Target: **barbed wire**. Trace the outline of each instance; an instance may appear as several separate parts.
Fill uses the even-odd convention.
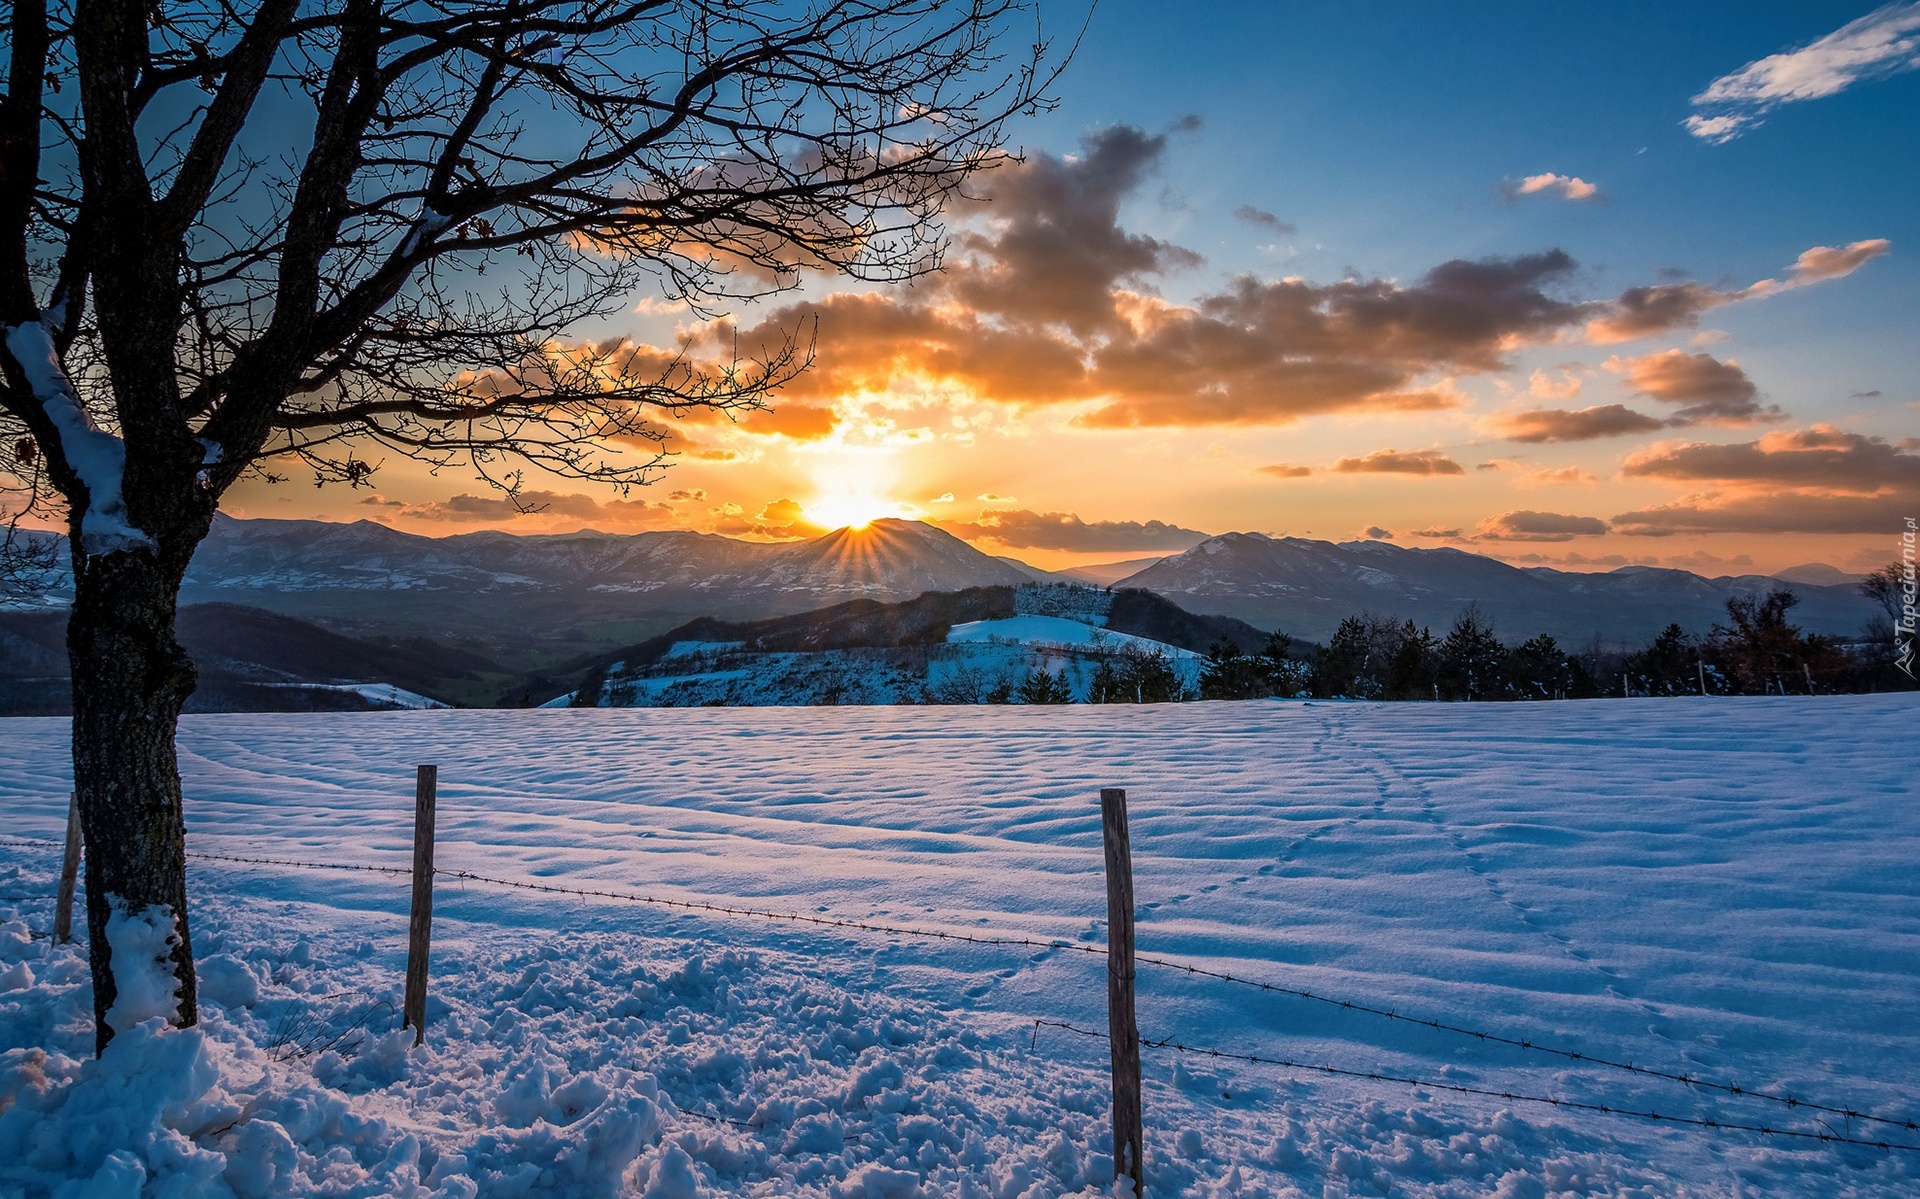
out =
[[[1920,1122],[1877,1116],[1854,1109],[1620,1061],[1422,1017],[1151,955],[1136,955],[1137,964],[1238,985],[1424,1028],[1629,1074],[1675,1082],[1693,1088],[1907,1130],[1920,1131]],[[1047,949],[1105,958],[1105,946],[1022,935],[981,935],[692,900],[679,900],[631,892],[504,879],[471,871],[434,868],[437,876],[525,891],[638,903],[671,909],[987,946]],[[187,851],[188,858],[238,863],[411,876],[411,867],[332,863]],[[0,844],[60,848],[62,843],[0,837]]]
[[[1410,1016],[1387,1009],[1160,958],[1138,954],[1137,962],[1296,998],[1424,1028],[1473,1038],[1484,1043],[1497,1044],[1635,1075],[1657,1078],[1736,1097],[1774,1103],[1792,1109],[1803,1109],[1920,1132],[1920,1123],[1907,1119],[1879,1117],[1848,1108],[1826,1105],[1813,1101],[1616,1060],[1544,1044],[1525,1038],[1514,1038],[1439,1021]]]
[[[368,872],[399,876],[409,876],[413,873],[410,867],[398,867],[364,864],[320,863],[283,859],[232,855],[202,851],[187,851],[185,856],[189,858],[261,865],[276,865],[342,871]]]
[[[1313,1063],[1187,1045],[1174,1040],[1141,1037],[1139,1045],[1213,1059],[1300,1070],[1357,1080],[1392,1083],[1475,1096],[1715,1130],[1737,1131],[1891,1150],[1920,1152],[1920,1145],[1850,1137],[1830,1130],[1818,1132],[1787,1129],[1701,1117],[1690,1117],[1557,1097],[1447,1083],[1376,1071],[1363,1071]],[[1036,1027],[1055,1028],[1090,1039],[1111,1041],[1110,1034],[1045,1019],[1033,1021]]]

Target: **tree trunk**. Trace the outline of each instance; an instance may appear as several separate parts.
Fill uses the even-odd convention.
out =
[[[177,595],[189,551],[181,554],[135,550],[88,557],[76,551],[76,592],[68,628],[73,704],[72,733],[74,773],[85,846],[88,931],[98,1051],[103,1051],[116,1032],[107,1018],[121,994],[107,923],[116,911],[161,918],[174,932],[164,963],[136,961],[117,963],[121,980],[170,967],[178,988],[170,1019],[181,1028],[197,1022],[195,975],[188,930],[182,793],[174,741],[178,715],[197,682],[195,667],[175,636]],[[131,1002],[120,1021],[127,1024],[153,1006]]]

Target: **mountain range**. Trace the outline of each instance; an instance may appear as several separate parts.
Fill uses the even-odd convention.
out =
[[[1229,532],[1128,575],[1118,585],[1155,591],[1194,611],[1230,615],[1264,627],[1279,627],[1307,639],[1324,640],[1345,616],[1364,611],[1410,619],[1442,632],[1468,603],[1477,604],[1504,638],[1518,640],[1544,633],[1565,640],[1601,639],[1628,644],[1645,643],[1670,622],[1699,634],[1726,617],[1726,600],[1785,587],[1801,599],[1791,617],[1809,632],[1853,636],[1878,611],[1851,583],[1815,583],[1755,575],[1706,577],[1675,569],[1628,565],[1609,572],[1581,573],[1542,567],[1523,568],[1453,548],[1415,549],[1372,540],[1340,543]]]
[[[1755,575],[1708,578],[1678,570],[1630,566],[1599,574],[1519,567],[1457,549],[1413,549],[1375,541],[1340,543],[1235,532],[1214,537],[1181,554],[1053,573],[983,552],[945,531],[916,521],[886,520],[797,542],[765,543],[683,531],[515,535],[494,530],[430,538],[369,522],[243,520],[220,516],[193,563],[182,592],[183,605],[230,604],[295,618],[391,654],[406,646],[452,655],[408,676],[431,695],[467,703],[492,703],[553,690],[595,661],[698,618],[754,622],[859,600],[894,603],[933,593],[1071,579],[1157,592],[1189,612],[1230,617],[1310,641],[1325,641],[1343,617],[1364,611],[1414,620],[1442,632],[1468,603],[1477,604],[1509,642],[1546,632],[1569,642],[1644,643],[1670,622],[1700,633],[1723,617],[1727,598],[1787,585],[1802,599],[1792,617],[1809,631],[1851,636],[1875,613],[1853,584],[1824,566],[1796,568],[1797,582]]]

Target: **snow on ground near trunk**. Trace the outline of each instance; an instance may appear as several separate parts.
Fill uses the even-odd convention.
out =
[[[190,716],[180,733],[192,849],[406,866],[414,763],[440,764],[440,864],[508,877],[961,931],[1021,930],[1095,944],[1104,936],[1097,787],[1129,788],[1143,952],[1654,1067],[1915,1120],[1920,1061],[1920,811],[1914,803],[1916,703],[1900,696],[1514,705],[1214,704],[1132,707],[480,712]],[[101,1193],[254,1194],[1040,1196],[1105,1193],[1105,1045],[1032,1024],[1036,1017],[1104,1028],[1104,966],[1082,953],[934,943],[440,882],[427,1047],[396,1031],[407,904],[404,878],[194,862],[195,932],[207,1021],[188,1035],[137,1027],[93,1066],[83,961],[26,935],[50,921],[45,900],[0,903],[0,1044],[0,1195],[94,1178]],[[1920,1155],[1699,1130],[1144,1050],[1151,1195],[1910,1196],[1920,1191]],[[1142,1031],[1229,1050],[1680,1115],[1818,1130],[1802,1113],[1144,967],[1139,978]],[[65,721],[0,721],[0,803],[10,835],[57,839],[66,803]],[[0,896],[49,895],[58,851],[0,848]],[[1916,1133],[1830,1116],[1833,1131],[1914,1142]]]

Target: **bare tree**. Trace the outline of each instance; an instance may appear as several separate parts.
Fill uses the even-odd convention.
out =
[[[1885,612],[1889,625],[1897,627],[1901,622],[1906,601],[1908,581],[1913,577],[1911,568],[1896,560],[1867,575],[1857,587],[1859,594],[1876,604]]]
[[[942,204],[1000,153],[1006,119],[1041,102],[1052,61],[1025,0],[121,0],[13,0],[0,128],[0,446],[20,445],[8,484],[68,519],[75,595],[70,626],[74,771],[82,819],[99,1046],[119,990],[106,929],[115,911],[170,931],[178,1024],[196,1020],[174,727],[196,673],[173,633],[178,587],[224,493],[246,474],[304,466],[319,480],[363,484],[383,452],[468,467],[513,494],[525,463],[565,477],[631,486],[660,466],[661,417],[690,409],[750,409],[808,364],[808,332],[761,358],[707,364],[625,342],[568,340],[568,329],[628,305],[636,288],[657,287],[711,311],[715,299],[787,288],[811,269],[897,282],[938,265]]]

